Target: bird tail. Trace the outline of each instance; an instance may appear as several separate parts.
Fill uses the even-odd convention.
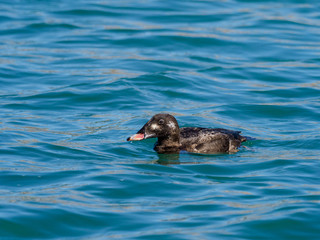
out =
[[[242,142],[256,140],[256,138],[245,136],[240,136],[240,141]]]

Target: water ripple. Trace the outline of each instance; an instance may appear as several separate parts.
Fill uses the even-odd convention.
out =
[[[79,1],[76,6],[66,1],[1,1],[0,26],[0,136],[0,170],[0,196],[0,235],[6,239],[47,239],[74,238],[111,239],[317,239],[319,235],[319,133],[319,18],[319,3],[290,0],[279,3],[241,0],[211,1]],[[245,143],[237,154],[202,155],[198,154],[158,155],[153,150],[154,140],[129,143],[125,139],[137,131],[154,113],[168,112],[176,116],[181,126],[223,127],[242,131],[244,135],[256,138]]]

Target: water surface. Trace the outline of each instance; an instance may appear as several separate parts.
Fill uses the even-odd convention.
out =
[[[2,1],[0,5],[0,165],[0,235],[2,239],[244,239],[320,239],[319,147],[320,93],[319,3],[312,1],[287,0],[282,2],[233,0],[193,1],[97,1]],[[160,112],[175,114],[181,126],[221,127],[242,131],[244,135],[257,138],[248,142],[235,154],[203,155],[198,154],[160,155],[153,151],[154,139],[131,143],[124,141],[135,132],[153,115]]]

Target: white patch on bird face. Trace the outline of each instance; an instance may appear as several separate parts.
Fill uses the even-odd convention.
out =
[[[169,121],[168,126],[173,129],[177,128],[176,127],[174,123],[175,122]]]
[[[151,129],[154,130],[158,129],[159,127],[159,125],[154,123],[154,124],[151,125]]]

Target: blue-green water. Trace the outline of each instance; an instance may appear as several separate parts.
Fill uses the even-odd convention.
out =
[[[320,4],[316,1],[285,0],[280,2],[235,0],[171,1],[142,0],[134,1],[71,1],[1,0],[0,5],[0,217],[0,239],[216,239],[320,239],[320,133]],[[167,112],[175,115],[182,126],[222,127],[242,131],[244,135],[256,138],[235,154],[215,155],[183,154],[179,155],[159,155],[153,151],[154,139],[130,143],[124,140],[135,133],[154,113]]]

